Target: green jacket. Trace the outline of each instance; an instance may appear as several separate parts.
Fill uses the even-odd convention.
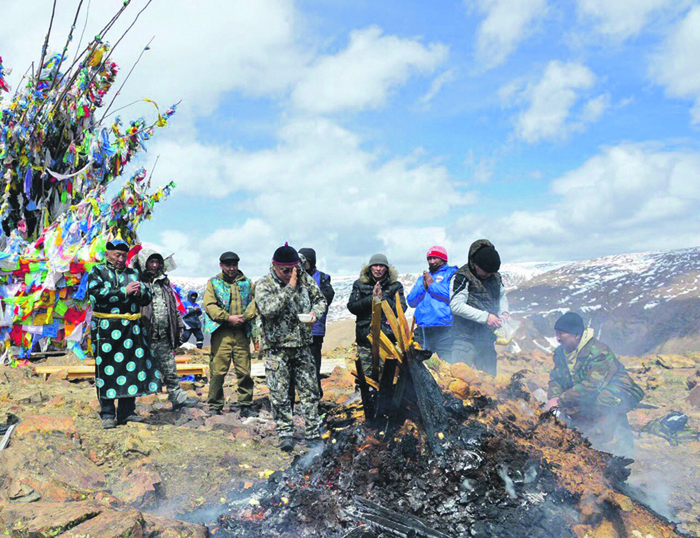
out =
[[[634,408],[644,396],[643,391],[631,378],[626,370],[608,346],[593,337],[591,329],[587,329],[577,350],[567,355],[561,346],[554,352],[554,367],[550,374],[548,398],[559,397],[559,407],[571,417],[595,416],[611,411],[626,412]]]
[[[301,323],[298,318],[298,314],[307,314],[313,310],[318,320],[324,315],[326,308],[326,301],[314,279],[298,266],[298,281],[294,289],[282,282],[276,275],[271,265],[270,273],[255,283],[255,305],[262,322],[262,349],[278,348],[301,347],[312,344],[312,326]]]

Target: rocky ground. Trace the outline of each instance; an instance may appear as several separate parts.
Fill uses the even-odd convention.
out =
[[[21,420],[9,447],[0,453],[0,527],[5,526],[8,536],[154,536],[191,537],[208,536],[206,527],[194,522],[213,522],[232,496],[251,488],[277,470],[288,467],[293,457],[305,451],[302,442],[291,456],[277,450],[277,438],[267,404],[265,385],[256,383],[256,401],[261,407],[259,416],[243,419],[233,405],[223,416],[207,417],[203,408],[172,413],[165,394],[139,399],[136,411],[148,418],[145,424],[132,423],[110,431],[101,430],[94,388],[88,381],[70,382],[57,376],[41,377],[34,375],[30,367],[14,368],[0,367],[0,419],[10,412]],[[698,480],[700,476],[700,442],[691,435],[682,435],[677,446],[655,435],[640,432],[631,482],[656,511],[683,522],[682,530],[700,537]],[[675,409],[689,415],[691,428],[700,425],[700,354],[686,355],[664,355],[622,359],[648,394],[645,401],[660,408],[634,411],[629,418],[635,430]],[[500,362],[504,377],[523,369],[529,370],[527,381],[531,392],[546,385],[551,358],[541,353],[503,355]],[[352,397],[353,379],[347,370],[337,369],[329,379],[324,380],[325,402],[340,405]],[[186,386],[204,402],[206,398],[206,384],[197,381]],[[329,356],[351,358],[351,350],[346,347],[329,352]],[[49,363],[62,363],[70,358],[47,359]],[[227,395],[233,395],[233,378],[227,388]],[[206,362],[206,356],[195,356],[195,362]]]

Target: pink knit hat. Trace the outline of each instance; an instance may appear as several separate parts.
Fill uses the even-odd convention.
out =
[[[432,246],[428,251],[426,257],[434,257],[439,258],[447,262],[448,258],[447,252],[445,248],[441,246]]]

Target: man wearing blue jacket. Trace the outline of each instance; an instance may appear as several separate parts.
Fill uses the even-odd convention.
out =
[[[423,272],[423,277],[418,279],[407,298],[408,304],[415,309],[415,317],[417,325],[414,338],[421,344],[424,349],[437,353],[440,358],[449,362],[453,343],[452,338],[452,326],[453,320],[450,308],[450,297],[449,290],[450,280],[456,271],[458,267],[448,265],[448,257],[446,249],[440,246],[433,246],[428,250],[427,259],[429,270]]]

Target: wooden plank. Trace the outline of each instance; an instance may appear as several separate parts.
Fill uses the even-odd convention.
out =
[[[56,366],[36,366],[35,371],[37,374],[47,376],[51,374],[64,374],[68,380],[85,379],[89,379],[94,377],[95,371],[94,365],[58,365]],[[197,375],[206,376],[208,368],[207,364],[177,364],[177,373],[182,376],[189,375]]]
[[[329,375],[334,371],[336,367],[348,368],[344,359],[330,359],[322,358],[321,371],[320,370],[321,375]],[[254,362],[251,367],[251,377],[263,378],[266,377],[264,365],[264,362]]]
[[[176,364],[187,364],[191,363],[192,359],[192,357],[186,356],[176,356],[175,359]],[[95,366],[95,361],[92,359],[87,359],[80,364],[85,365]]]

